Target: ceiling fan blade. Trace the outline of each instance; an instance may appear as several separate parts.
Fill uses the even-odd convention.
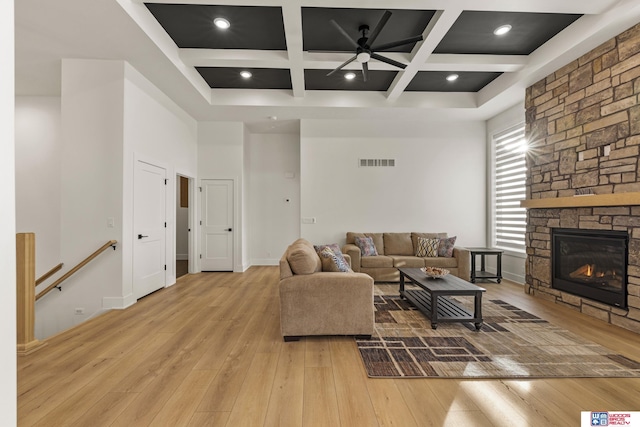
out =
[[[362,65],[362,67],[363,81],[366,82],[368,77],[368,63],[366,62],[365,61]]]
[[[354,55],[353,57],[346,61],[342,64],[327,74],[326,76],[329,76],[340,70],[347,65],[355,60],[356,60],[357,57]]]
[[[374,47],[370,49],[374,51],[379,51],[384,50],[403,45],[420,41],[422,41],[424,36],[420,35],[401,40],[384,44]]]
[[[382,62],[384,62],[402,69],[406,69],[406,65],[394,60],[385,57],[378,54],[372,52],[370,57],[378,60]]]
[[[338,30],[349,42],[355,49],[359,48],[359,46],[356,41],[352,39],[349,35],[335,20],[331,19],[331,21],[330,21]]]
[[[375,39],[376,39],[383,28],[386,24],[392,14],[389,10],[387,10],[379,21],[374,29],[370,34],[366,43],[370,46],[374,43]]]

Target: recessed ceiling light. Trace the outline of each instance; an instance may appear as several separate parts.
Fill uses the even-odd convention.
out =
[[[227,19],[219,17],[217,18],[215,18],[214,21],[213,20],[215,26],[221,29],[227,29],[230,27],[230,23]]]
[[[446,77],[446,79],[447,81],[452,82],[458,79],[459,77],[459,75],[457,74],[451,74]]]
[[[354,79],[356,76],[356,74],[352,72],[349,72],[344,75],[345,79],[350,80]]]
[[[495,29],[494,32],[495,35],[503,35],[509,32],[512,28],[512,26],[507,24],[508,25],[503,25]]]
[[[247,79],[251,77],[252,77],[252,73],[248,71],[245,70],[240,72],[241,77]]]

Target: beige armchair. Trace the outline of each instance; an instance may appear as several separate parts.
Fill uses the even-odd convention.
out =
[[[279,287],[281,331],[285,341],[296,340],[303,336],[326,335],[340,335],[371,336],[374,330],[373,279],[366,274],[351,272],[321,272],[319,266],[320,260],[310,242],[300,238],[290,246],[280,260],[280,280]]]

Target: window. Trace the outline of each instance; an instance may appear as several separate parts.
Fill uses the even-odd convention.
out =
[[[511,252],[525,253],[526,209],[520,207],[520,201],[525,198],[526,167],[525,160],[525,155],[527,147],[524,123],[493,136],[493,155],[494,195],[493,205],[494,209],[493,222],[493,246]]]

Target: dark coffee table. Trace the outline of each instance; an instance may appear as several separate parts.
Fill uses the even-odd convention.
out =
[[[481,328],[483,322],[482,313],[482,293],[487,290],[467,282],[453,275],[449,274],[441,278],[430,278],[419,268],[399,268],[400,276],[400,296],[408,300],[430,319],[432,329],[436,329],[439,322],[473,322],[477,331]],[[452,300],[447,296],[474,296],[474,312],[472,313],[464,307]],[[405,290],[405,278],[422,289],[416,290]]]

